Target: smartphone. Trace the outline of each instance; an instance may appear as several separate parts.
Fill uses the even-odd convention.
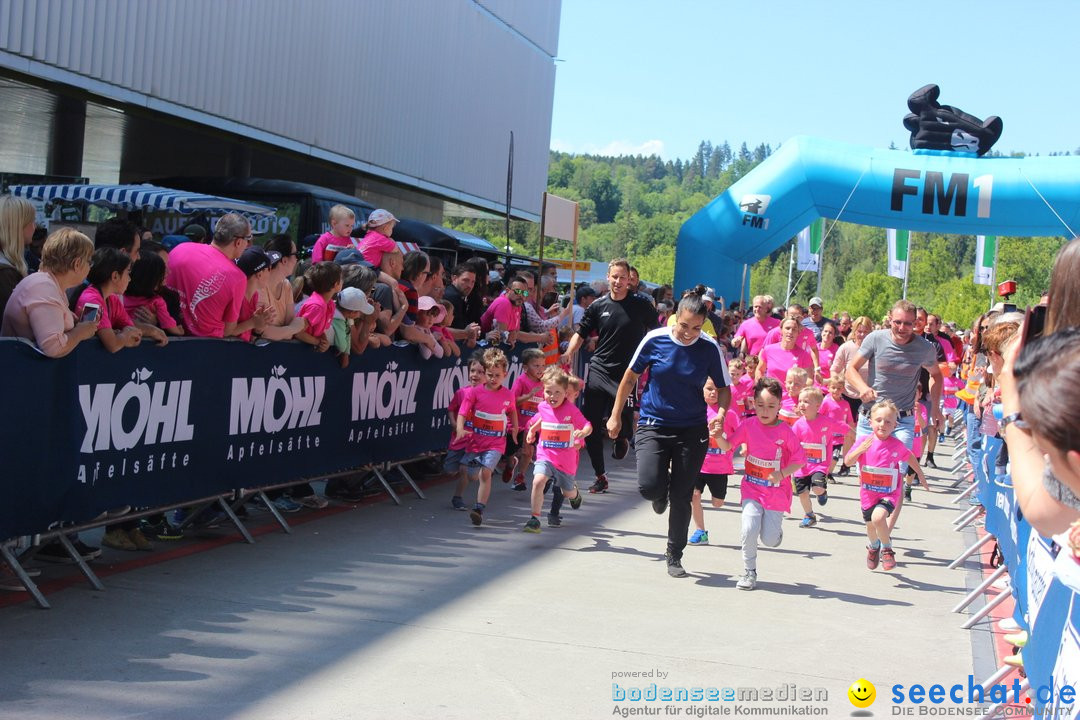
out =
[[[100,308],[98,304],[92,303],[87,303],[83,306],[82,317],[82,321],[94,322],[98,319]]]
[[[1020,340],[1020,347],[1024,347],[1032,340],[1042,336],[1045,325],[1046,306],[1042,305],[1030,306],[1026,309],[1023,327],[1023,333]]]
[[[568,307],[570,303],[570,297],[567,293],[559,296],[558,302],[561,307]]]

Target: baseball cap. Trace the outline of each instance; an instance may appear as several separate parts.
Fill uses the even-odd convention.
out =
[[[369,315],[374,311],[374,307],[368,301],[364,292],[358,288],[352,287],[347,287],[340,291],[337,297],[337,303],[340,308],[351,311],[358,311],[365,315]]]
[[[707,287],[705,293],[702,297],[702,300],[712,302],[715,306],[715,297],[716,293],[714,289],[710,287]]]
[[[439,311],[436,315],[434,322],[438,324],[445,318],[446,310],[442,305],[432,297],[428,296],[423,296],[418,299],[418,311],[425,312],[435,308]]]
[[[333,260],[336,264],[341,265],[355,264],[363,261],[363,255],[357,250],[353,248],[349,248],[338,252]]]
[[[254,246],[246,249],[236,261],[236,265],[244,272],[246,276],[250,277],[271,266],[272,262],[271,258],[264,248],[258,246]]]
[[[823,308],[823,300],[819,297],[812,297],[809,301],[808,306],[812,306],[816,305]]]

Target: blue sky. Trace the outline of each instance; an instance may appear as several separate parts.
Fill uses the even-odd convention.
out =
[[[940,101],[982,118],[998,114],[1005,126],[995,150],[1046,154],[1080,148],[1080,53],[1077,49],[1080,1],[887,2],[876,0],[825,0],[736,2],[723,0],[563,0],[551,142],[553,150],[610,154],[658,154],[666,159],[690,158],[701,141],[778,145],[794,135],[811,135],[875,147],[908,147],[908,134],[901,124],[909,93],[931,82],[941,86]]]

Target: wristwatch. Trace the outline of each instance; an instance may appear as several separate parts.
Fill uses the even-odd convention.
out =
[[[1024,430],[1028,429],[1028,425],[1024,420],[1020,412],[1014,412],[1002,418],[999,424],[1000,429],[1003,433],[1008,426],[1015,423],[1017,428]]]

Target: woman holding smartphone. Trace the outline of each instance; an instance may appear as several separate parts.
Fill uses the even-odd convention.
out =
[[[49,235],[42,249],[40,270],[24,278],[15,288],[4,310],[1,334],[8,337],[20,337],[32,340],[44,354],[51,357],[62,357],[70,353],[79,342],[95,336],[100,315],[77,323],[75,315],[69,310],[66,291],[81,285],[87,276],[94,247],[92,241],[85,235],[71,228],[63,228]]]

